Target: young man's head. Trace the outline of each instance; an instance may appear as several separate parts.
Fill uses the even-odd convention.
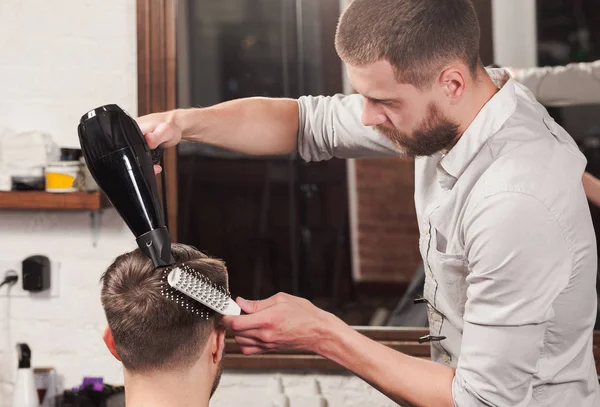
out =
[[[219,315],[211,312],[208,319],[201,317],[161,294],[165,282],[163,269],[154,269],[151,260],[137,249],[120,256],[110,265],[102,277],[101,299],[108,323],[105,340],[110,350],[123,364],[127,375],[140,378],[156,375],[169,375],[189,377],[193,371],[200,373],[212,383],[211,394],[216,389],[222,369],[224,342],[224,329]],[[189,246],[173,244],[172,251],[175,262],[182,263],[209,278],[214,283],[228,290],[228,277],[226,267],[222,261],[209,257]]]
[[[476,13],[470,0],[353,0],[340,19],[336,35],[336,48],[339,55],[346,64],[350,81],[355,90],[364,96],[363,125],[374,127],[394,142],[410,157],[431,155],[452,145],[459,136],[462,126],[461,119],[470,103],[466,95],[477,82],[483,71],[479,55],[480,30]]]

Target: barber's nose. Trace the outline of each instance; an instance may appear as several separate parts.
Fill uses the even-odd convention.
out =
[[[363,109],[362,120],[362,124],[367,127],[377,126],[383,124],[386,120],[386,116],[380,112],[379,112],[377,107],[371,101],[365,100]]]

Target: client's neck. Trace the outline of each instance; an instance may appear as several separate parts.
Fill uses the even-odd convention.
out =
[[[202,363],[198,363],[188,370],[172,372],[168,371],[140,372],[131,373],[125,369],[124,378],[126,401],[126,407],[208,407],[212,385],[210,374],[199,367]]]

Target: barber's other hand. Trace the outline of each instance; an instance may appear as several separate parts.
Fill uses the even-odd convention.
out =
[[[301,350],[319,353],[319,346],[328,336],[327,332],[342,321],[331,314],[318,308],[306,299],[296,297],[283,293],[279,293],[265,300],[259,301],[249,301],[238,297],[236,301],[247,315],[233,316],[224,317],[224,323],[234,331],[236,343],[240,346],[243,353],[247,355],[287,349]]]
[[[174,111],[167,111],[169,112],[155,113],[136,118],[136,120],[146,140],[150,149],[156,149],[159,145],[164,148],[175,146],[181,141],[182,135],[182,131],[173,121]],[[156,174],[160,173],[162,169],[159,165],[155,165],[154,168]]]

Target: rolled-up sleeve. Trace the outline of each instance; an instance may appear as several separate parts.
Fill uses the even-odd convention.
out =
[[[464,228],[465,252],[469,262],[468,284],[461,352],[452,388],[455,407],[503,406],[528,406],[533,397],[532,379],[537,372],[543,352],[548,321],[553,317],[553,302],[568,285],[572,268],[572,257],[558,220],[544,204],[532,196],[514,192],[503,192],[486,198],[465,217]]]
[[[515,79],[530,89],[538,101],[547,106],[565,106],[591,104],[600,104],[600,60],[589,63],[575,63],[564,66],[552,67],[537,67],[518,70]]]
[[[394,144],[371,128],[363,126],[361,122],[362,110],[362,97],[358,95],[337,95],[333,96],[304,96],[298,99],[299,115],[298,152],[305,161],[320,161],[334,158],[357,158],[390,156],[399,155]]]

